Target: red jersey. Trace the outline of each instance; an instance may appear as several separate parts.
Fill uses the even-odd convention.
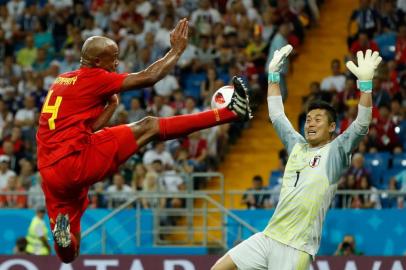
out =
[[[84,67],[74,71],[62,74],[56,78],[49,90],[40,115],[39,122],[39,127],[37,133],[37,143],[38,169],[51,165],[57,161],[73,152],[82,150],[89,142],[93,124],[103,111],[106,104],[107,99],[112,95],[119,92],[123,81],[127,74],[119,74],[101,69]]]

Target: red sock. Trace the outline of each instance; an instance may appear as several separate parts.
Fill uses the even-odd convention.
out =
[[[61,260],[61,261],[65,263],[69,263],[73,261],[77,256],[78,254],[78,250],[79,244],[75,236],[71,233],[71,245],[65,248],[63,248],[57,245],[56,243],[54,244],[55,250],[58,256]]]
[[[198,113],[192,114],[169,117],[161,118],[159,120],[160,140],[168,140],[181,137],[194,132],[198,130],[205,129],[213,126],[231,122],[238,119],[238,116],[227,108],[221,109],[216,109]]]

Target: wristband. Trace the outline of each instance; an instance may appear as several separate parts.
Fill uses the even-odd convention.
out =
[[[268,83],[279,83],[280,81],[280,76],[279,72],[269,72],[268,75]]]
[[[372,92],[373,85],[372,80],[357,80],[357,87],[360,91],[368,93]]]

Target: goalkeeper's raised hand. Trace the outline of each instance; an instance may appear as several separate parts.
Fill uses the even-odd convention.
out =
[[[357,83],[358,88],[363,92],[369,93],[372,92],[372,80],[374,76],[375,71],[382,60],[378,52],[372,52],[369,48],[364,54],[361,50],[357,52],[357,66],[351,61],[346,63],[347,68],[358,78]]]
[[[288,45],[286,45],[280,49],[275,51],[272,59],[269,64],[268,68],[268,72],[270,73],[279,72],[282,65],[285,60],[291,52],[293,48],[289,43]]]

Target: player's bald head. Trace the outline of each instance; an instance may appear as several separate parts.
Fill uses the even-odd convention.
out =
[[[111,56],[117,48],[117,44],[111,39],[105,37],[99,36],[94,36],[87,38],[82,47],[81,56],[81,64],[85,66],[94,67],[98,66],[98,63],[104,58]]]

